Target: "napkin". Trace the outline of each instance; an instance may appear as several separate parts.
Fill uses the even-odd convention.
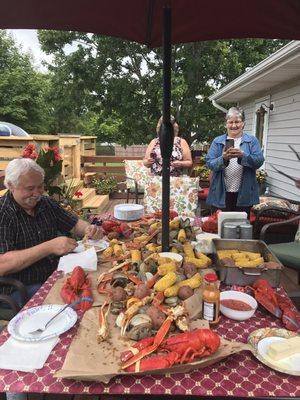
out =
[[[0,348],[0,368],[12,370],[17,371],[30,372],[34,372],[34,370],[43,368],[44,365],[52,350],[59,341],[59,337],[55,337],[51,339],[45,341],[33,342],[35,343],[16,340],[11,336]]]
[[[97,271],[97,255],[94,247],[87,250],[80,253],[69,254],[64,256],[60,258],[58,266],[58,271],[64,271],[64,273],[68,273],[73,271],[76,266],[81,266],[84,270],[91,271]]]

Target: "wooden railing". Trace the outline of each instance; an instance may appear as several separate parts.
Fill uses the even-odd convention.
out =
[[[103,176],[114,176],[117,181],[120,182],[124,181],[126,176],[125,171],[124,160],[138,160],[143,158],[141,157],[127,157],[105,156],[81,156],[81,163],[82,169],[84,173],[96,173]]]

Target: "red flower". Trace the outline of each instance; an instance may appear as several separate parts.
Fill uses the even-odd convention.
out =
[[[62,160],[62,158],[59,154],[55,154],[54,156],[54,160],[57,162],[61,160]]]
[[[83,193],[80,191],[76,191],[74,194],[74,197],[75,195],[78,199],[79,198],[83,196]]]
[[[37,159],[38,155],[36,151],[33,151],[29,157],[30,158],[34,160]]]
[[[35,159],[39,156],[38,155],[36,151],[36,146],[33,144],[28,144],[23,151],[21,155],[22,155],[23,158],[28,158]]]

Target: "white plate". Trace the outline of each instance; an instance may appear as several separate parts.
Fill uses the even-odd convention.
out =
[[[35,330],[40,324],[40,323],[44,321],[46,322],[65,305],[49,304],[51,305],[43,305],[24,310],[15,316],[8,324],[8,332],[17,340],[34,342],[39,341],[47,340],[69,330],[77,322],[77,313],[70,307],[68,307],[50,323],[44,332],[40,334],[30,334],[27,332]]]
[[[300,376],[300,353],[298,353],[289,357],[276,361],[269,357],[267,353],[268,346],[272,343],[276,341],[280,341],[296,336],[295,333],[282,328],[261,328],[251,333],[248,339],[248,343],[251,345],[252,351],[256,358],[269,367],[273,369],[287,374],[292,375]]]
[[[109,244],[107,241],[103,240],[93,240],[89,239],[84,243],[81,241],[76,242],[78,243],[77,247],[73,250],[73,252],[78,253],[82,252],[92,247],[95,247],[95,251],[98,252],[104,251],[109,245]]]
[[[271,364],[282,370],[286,372],[292,372],[300,374],[300,353],[295,354],[280,360],[275,361],[267,355],[268,350],[268,346],[272,343],[287,340],[286,338],[280,337],[268,337],[263,339],[258,342],[257,350],[260,355]]]

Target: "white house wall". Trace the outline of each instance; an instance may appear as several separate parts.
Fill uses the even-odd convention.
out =
[[[296,188],[293,182],[273,170],[270,163],[279,169],[295,177],[300,177],[300,164],[293,152],[289,149],[288,144],[292,145],[300,153],[300,79],[281,87],[271,89],[266,93],[260,93],[259,97],[266,95],[270,95],[270,102],[274,104],[274,110],[269,113],[268,129],[266,143],[265,158],[266,156],[265,168],[268,174],[268,183],[270,188],[270,192],[278,196],[296,200],[300,200],[300,190]],[[255,133],[255,104],[258,99],[250,99],[240,104],[245,109],[246,119],[245,131]]]

